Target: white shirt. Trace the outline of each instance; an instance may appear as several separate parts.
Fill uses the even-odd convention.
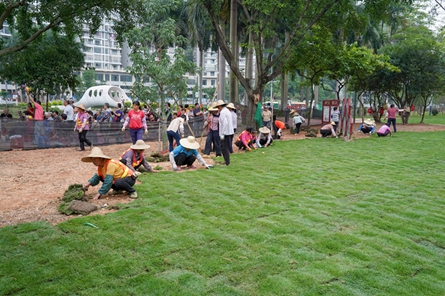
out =
[[[234,134],[233,121],[231,113],[228,108],[225,107],[224,106],[220,112],[219,119],[219,133],[220,137],[224,135],[232,135]]]
[[[66,105],[63,111],[63,113],[67,115],[67,119],[65,120],[69,121],[73,121],[74,119],[74,114],[73,107],[69,104],[67,105]]]
[[[236,129],[237,127],[237,115],[236,111],[231,111],[232,118],[233,128]]]
[[[184,134],[184,129],[183,122],[184,124],[184,119],[180,117],[178,117],[176,118],[170,122],[169,127],[168,125],[167,131],[170,131],[177,132],[179,128],[179,130],[182,135]]]

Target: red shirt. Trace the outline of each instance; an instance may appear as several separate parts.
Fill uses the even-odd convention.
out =
[[[387,111],[388,115],[388,118],[395,119],[396,117],[396,115],[398,111],[399,110],[394,107],[391,107],[393,108],[389,108]]]
[[[132,129],[139,129],[143,127],[146,128],[146,124],[145,113],[141,110],[140,110],[137,112],[133,111],[135,110],[131,110],[128,112],[129,124],[129,128]]]

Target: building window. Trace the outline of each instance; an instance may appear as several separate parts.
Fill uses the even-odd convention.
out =
[[[101,40],[99,40],[95,39],[94,42],[95,45],[101,45]]]
[[[112,74],[111,77],[111,81],[119,81],[119,75],[116,75]]]
[[[203,79],[202,85],[205,86],[207,85],[207,79]]]
[[[121,75],[120,80],[122,82],[132,82],[132,76],[130,75]]]
[[[109,81],[110,79],[110,75],[109,74],[105,74],[105,81]]]
[[[102,68],[102,63],[95,63],[95,68]]]
[[[102,53],[102,48],[98,47],[94,47],[94,53]]]
[[[96,80],[103,81],[103,74],[96,74]]]
[[[210,74],[210,76],[215,76],[215,72],[213,71],[211,71]]]
[[[211,85],[214,86],[215,86],[215,80],[211,80]]]

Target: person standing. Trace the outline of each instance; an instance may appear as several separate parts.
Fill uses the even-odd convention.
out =
[[[29,90],[27,87],[25,90],[26,95],[28,99],[34,106],[34,121],[35,119],[34,126],[34,143],[38,145],[41,137],[40,133],[44,128],[43,124],[44,116],[43,107],[41,106],[41,102],[38,100],[34,100],[33,96],[29,94]]]
[[[266,128],[270,129],[270,121],[272,118],[272,113],[267,106],[264,106],[264,109],[262,113],[261,111],[261,116],[263,119],[263,126],[268,127]]]
[[[27,109],[29,117],[30,115],[33,119],[34,118],[34,114],[35,110],[31,102],[28,102],[27,107],[28,105]]]
[[[334,128],[335,133],[340,120],[340,110],[339,112],[338,107],[334,107],[332,112],[331,115],[331,121],[335,123]]]
[[[220,112],[219,119],[219,134],[221,142],[221,148],[224,159],[227,166],[230,165],[230,146],[232,145],[231,140],[231,136],[233,137],[234,132],[231,112],[229,110],[226,106],[226,103],[222,100],[217,100],[216,106]]]
[[[7,108],[6,107],[1,115],[0,113],[0,118],[5,119],[11,119],[13,118],[12,114],[9,113],[9,109]]]
[[[117,103],[117,108],[114,113],[115,114],[114,117],[113,121],[116,122],[121,122],[123,118],[123,113],[121,109],[122,107],[121,103]],[[144,113],[145,115],[145,112]]]
[[[105,103],[104,106],[104,111],[102,113],[100,120],[100,122],[108,122],[112,121],[112,117],[111,110],[109,108],[109,103]]]
[[[127,125],[128,126],[129,124],[130,131],[130,135],[132,139],[132,143],[135,144],[138,140],[142,139],[143,128],[145,130],[145,134],[148,134],[148,131],[146,122],[145,113],[141,110],[140,109],[140,102],[136,100],[133,103],[133,109],[128,112],[128,115],[126,119],[122,128],[122,132],[124,132]]]
[[[79,144],[80,146],[79,151],[84,151],[85,149],[85,143],[92,149],[93,145],[92,144],[86,137],[86,135],[88,131],[90,126],[90,121],[89,119],[90,115],[84,110],[86,109],[84,105],[85,104],[81,104],[76,106],[78,110],[78,114],[75,127],[74,126],[74,131],[78,131]]]
[[[227,106],[227,108],[231,111],[233,127],[234,131],[234,134],[235,134],[236,133],[237,125],[237,111],[233,103],[229,103]],[[229,151],[231,153],[233,153],[233,138],[234,136],[233,134],[230,141],[231,143]]]
[[[395,134],[397,130],[396,127],[396,116],[398,111],[399,110],[395,108],[394,104],[391,104],[389,109],[387,111],[387,122],[389,127],[391,126],[391,122],[392,123],[394,131]]]
[[[66,99],[63,101],[63,105],[65,106],[63,110],[63,113],[67,115],[67,117],[66,121],[74,121],[74,112],[73,108]]]
[[[221,156],[221,146],[219,134],[219,120],[218,109],[214,107],[211,106],[208,110],[211,114],[206,119],[204,128],[208,126],[208,133],[207,138],[205,144],[204,155],[205,157],[210,155],[212,144],[217,156]]]
[[[180,144],[180,139],[185,136],[184,135],[184,119],[185,115],[180,115],[182,116],[178,117],[176,111],[173,115],[174,118],[170,123],[167,129],[167,135],[169,143],[169,151],[170,153],[173,149],[173,145],[174,145],[173,141],[175,140],[178,147]]]

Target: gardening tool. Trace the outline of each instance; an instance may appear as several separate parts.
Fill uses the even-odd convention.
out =
[[[186,123],[192,135],[192,136],[196,138],[193,132],[193,131],[190,126],[187,120]]]
[[[91,223],[87,222],[86,221],[85,225],[88,226],[95,228],[100,228]]]

